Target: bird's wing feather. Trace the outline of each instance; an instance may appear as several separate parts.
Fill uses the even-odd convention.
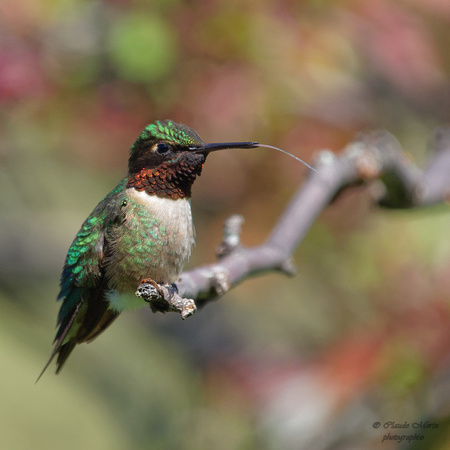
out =
[[[39,378],[45,371],[57,354],[57,373],[59,372],[76,344],[94,339],[99,334],[117,317],[118,313],[108,309],[109,304],[105,298],[105,294],[108,289],[105,273],[105,257],[108,253],[108,234],[113,227],[119,224],[122,219],[121,214],[121,204],[124,198],[126,179],[123,179],[97,206],[81,227],[68,251],[61,277],[61,288],[58,299],[63,301],[58,316],[58,323],[59,327],[55,339],[55,346],[51,355]]]

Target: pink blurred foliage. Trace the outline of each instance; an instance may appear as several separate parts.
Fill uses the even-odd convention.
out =
[[[89,164],[93,163],[106,169],[123,169],[127,156],[127,149],[131,146],[133,139],[147,123],[148,105],[144,102],[135,101],[130,110],[127,97],[123,95],[121,83],[105,83],[98,88],[95,95],[91,98],[78,103],[68,130],[73,151]]]
[[[0,37],[0,102],[6,102],[17,101],[34,98],[42,98],[50,93],[51,89],[43,71],[42,63],[39,52],[34,49],[32,45],[27,45],[22,42],[14,42],[1,43],[1,35]]]
[[[429,14],[437,17],[442,20],[450,21],[450,2],[447,0],[404,0],[404,3],[408,3],[413,6]]]
[[[441,59],[429,30],[421,16],[412,10],[385,0],[366,0],[356,2],[352,13],[345,16],[345,22],[353,34],[353,41],[361,47],[373,70],[405,95],[414,98],[421,98],[441,87],[446,81],[443,71]]]
[[[257,74],[238,65],[230,64],[208,69],[205,73],[197,75],[198,79],[193,81],[193,90],[189,95],[188,103],[192,105],[192,113],[194,117],[194,122],[205,129],[204,124],[208,124],[205,133],[216,134],[215,139],[225,139],[226,135],[236,136],[241,135],[241,139],[255,128],[258,117],[257,112],[262,106],[263,97],[261,84],[259,82]],[[221,130],[218,136],[216,130]]]

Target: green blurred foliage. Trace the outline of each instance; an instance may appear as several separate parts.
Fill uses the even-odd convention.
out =
[[[448,422],[449,285],[450,253],[448,205],[420,211],[385,212],[372,208],[366,188],[346,194],[324,212],[296,253],[299,274],[290,280],[275,274],[246,282],[187,321],[143,311],[125,315],[92,345],[78,347],[59,378],[48,372],[36,386],[34,382],[49,355],[57,310],[58,278],[67,248],[85,217],[125,173],[129,146],[145,124],[168,117],[192,126],[206,141],[255,140],[283,147],[309,162],[320,149],[341,150],[357,132],[381,127],[390,130],[419,165],[426,165],[433,128],[450,122],[449,5],[438,0],[258,1],[150,1],[139,0],[51,1],[3,0],[0,5],[0,192],[0,334],[1,376],[0,441],[6,449],[123,448],[179,449],[332,448],[337,441],[358,448],[390,448],[371,427],[376,420],[411,421],[431,413]],[[225,216],[238,212],[246,217],[243,240],[247,246],[262,243],[307,170],[278,152],[263,149],[212,155],[192,192],[197,243],[190,266],[211,262]],[[438,433],[428,432],[437,448],[444,448],[450,438],[442,425]]]
[[[119,76],[128,81],[146,84],[150,84],[161,79],[166,76],[173,70],[177,51],[174,31],[165,21],[150,14],[143,15],[139,12],[133,12],[118,20],[109,38],[108,46],[110,50],[112,63]]]

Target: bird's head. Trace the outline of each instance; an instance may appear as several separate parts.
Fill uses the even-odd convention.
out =
[[[138,190],[144,190],[148,193],[170,198],[190,197],[192,185],[198,175],[200,175],[207,155],[212,151],[235,148],[252,148],[260,145],[252,142],[205,143],[194,130],[184,125],[167,120],[165,121],[158,121],[145,127],[140,135],[131,147],[129,159],[128,187],[133,187]]]

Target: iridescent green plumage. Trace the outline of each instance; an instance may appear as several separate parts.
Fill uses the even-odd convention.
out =
[[[125,198],[125,189],[127,179],[123,179],[98,205],[82,225],[70,247],[67,254],[61,280],[61,289],[58,299],[67,298],[74,286],[81,286],[85,287],[93,286],[97,281],[101,274],[101,268],[99,262],[104,258],[104,245],[106,236],[114,225],[117,225],[120,220],[120,207]],[[61,310],[59,319],[62,320],[66,306],[70,308],[70,303],[65,302]]]
[[[68,251],[61,277],[61,289],[57,300],[64,300],[58,315],[58,325],[60,326],[55,338],[56,344],[52,357],[58,352],[58,373],[72,350],[77,343],[92,339],[114,320],[118,315],[108,310],[109,304],[105,297],[105,288],[104,270],[105,254],[108,250],[108,235],[112,229],[120,224],[121,216],[120,209],[125,197],[126,178],[124,179],[104,198],[85,221],[81,227]]]
[[[142,132],[138,139],[132,146],[130,150],[131,154],[141,141],[146,141],[150,139],[156,139],[168,142],[176,145],[190,147],[188,146],[203,144],[202,140],[196,132],[190,128],[184,125],[174,123],[173,121],[168,120],[166,121],[157,121],[153,124],[148,125]]]

